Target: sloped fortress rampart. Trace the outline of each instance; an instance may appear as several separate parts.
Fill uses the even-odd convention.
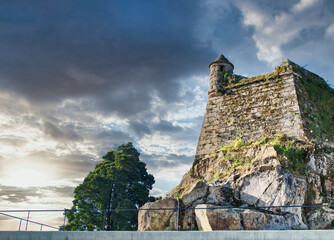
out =
[[[246,139],[250,139],[258,137],[266,133],[274,134],[280,132],[299,139],[304,139],[305,136],[302,125],[301,113],[299,108],[295,84],[295,79],[296,75],[293,71],[287,72],[280,72],[283,68],[289,70],[289,60],[285,60],[280,67],[270,75],[249,79],[245,82],[229,86],[224,81],[224,71],[222,71],[218,64],[224,65],[224,62],[219,62],[215,68],[211,65],[210,82],[207,105],[197,149],[196,154],[196,159],[200,159],[215,152],[219,146],[233,141],[236,136],[241,135]]]
[[[309,99],[297,92],[297,89],[302,90],[297,84],[302,77],[299,73],[302,71],[308,75],[312,75],[320,85],[324,83],[323,79],[301,68],[292,62],[288,60],[283,61],[281,65],[275,68],[272,73],[261,75],[256,77],[240,79],[241,77],[233,74],[233,65],[221,54],[214,62],[210,64],[210,79],[207,106],[198,143],[195,160],[201,159],[212,154],[221,146],[229,143],[234,140],[237,136],[241,136],[245,139],[254,139],[264,135],[272,135],[279,132],[295,139],[306,140],[308,134],[304,131],[307,116],[301,109]]]

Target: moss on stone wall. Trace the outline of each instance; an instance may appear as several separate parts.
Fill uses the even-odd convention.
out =
[[[305,130],[309,138],[319,142],[326,141],[334,142],[334,91],[323,79],[316,75],[301,68],[296,65],[293,70],[300,75],[296,78],[298,101],[299,99]]]
[[[246,140],[256,138],[267,133],[273,134],[277,132],[281,131],[290,136],[298,137],[302,135],[300,115],[297,100],[296,94],[294,94],[294,81],[292,73],[288,73],[282,77],[278,77],[280,73],[278,70],[273,73],[267,74],[245,80],[245,82],[241,82],[227,86],[223,90],[219,95],[209,97],[207,107],[207,111],[204,119],[200,137],[197,148],[196,159],[200,159],[213,153],[218,149],[219,144],[231,143],[238,134],[242,134]]]
[[[307,148],[302,148],[296,145],[296,144],[295,140],[290,139],[282,143],[275,143],[274,141],[273,145],[275,149],[279,155],[285,157],[289,161],[285,161],[281,158],[281,162],[284,161],[284,163],[285,167],[291,172],[292,172],[294,176],[303,177],[303,178],[307,176],[307,164],[306,160],[307,152]]]
[[[300,177],[305,178],[307,174],[307,169],[306,156],[312,147],[307,144],[301,144],[293,138],[289,138],[285,134],[280,133],[273,135],[265,135],[259,138],[247,140],[243,140],[242,136],[237,136],[233,142],[225,145],[220,145],[218,150],[214,153],[198,162],[196,169],[200,169],[204,168],[207,169],[206,164],[216,163],[210,166],[210,170],[200,173],[194,173],[194,178],[200,179],[205,179],[209,182],[218,179],[224,182],[233,173],[239,173],[241,174],[249,170],[253,162],[257,160],[261,154],[262,150],[268,147],[274,147],[278,155],[278,159],[284,167],[294,175]],[[223,164],[217,164],[217,162],[221,162]]]

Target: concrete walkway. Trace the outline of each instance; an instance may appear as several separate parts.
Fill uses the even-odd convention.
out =
[[[0,232],[0,240],[80,240],[219,240],[279,240],[283,239],[300,240],[318,240],[334,239],[334,230],[290,230],[288,231],[215,231],[211,232],[195,231],[167,231],[163,232],[159,231],[153,232],[137,232],[123,231],[101,232],[28,232],[6,231]]]

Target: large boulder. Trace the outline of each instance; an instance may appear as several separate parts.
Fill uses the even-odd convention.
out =
[[[294,177],[292,174],[279,168],[274,168],[274,170],[269,170],[261,172],[253,172],[243,177],[239,183],[239,200],[246,204],[263,207],[266,206],[284,206],[295,205],[300,206],[304,204],[306,189],[307,191],[307,182],[303,179]],[[300,227],[306,227],[301,216],[302,212],[302,208],[277,208],[267,209],[274,213],[278,213],[285,212],[294,214],[298,220]]]
[[[177,215],[176,210],[169,210],[177,208],[177,200],[170,198],[166,198],[155,202],[150,202],[141,207],[138,217],[138,231],[146,231],[177,230]],[[159,210],[147,210],[149,209],[161,209]],[[168,209],[166,210],[160,210],[162,209]]]
[[[183,195],[182,200],[183,204],[187,207],[193,204],[193,202],[194,202],[199,199],[204,198],[207,196],[208,192],[208,186],[205,182],[199,181],[192,186],[187,194]]]
[[[330,208],[326,207],[322,207],[324,208],[318,208],[312,211],[309,211],[306,215],[307,222],[310,227],[310,228],[315,229],[332,227],[331,224],[334,218],[334,210]]]
[[[222,230],[220,229],[229,230],[242,230],[244,229],[241,223],[241,220],[239,210],[235,209],[212,209],[218,206],[215,205],[201,204],[197,205],[195,210],[196,220],[199,230],[209,231],[216,230]]]
[[[236,205],[238,204],[236,198],[234,198],[234,190],[229,187],[219,184],[211,184],[210,186],[209,184],[208,194],[206,199],[206,203],[211,204],[225,206],[231,206]]]
[[[290,229],[297,229],[302,227],[297,220],[293,214],[278,215],[272,214],[267,213],[254,210],[234,208],[224,209],[215,209],[220,206],[206,204],[202,204],[196,206],[195,212],[197,224],[200,230],[208,231],[217,230],[262,230],[271,229],[275,230]]]

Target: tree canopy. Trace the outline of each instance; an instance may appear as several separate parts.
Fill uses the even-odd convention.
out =
[[[61,229],[70,231],[72,230],[87,231],[97,230],[137,230],[137,221],[138,211],[120,211],[120,209],[134,209],[141,206],[149,200],[149,193],[155,181],[152,175],[147,173],[146,164],[139,160],[139,153],[133,146],[131,142],[126,144],[119,146],[116,151],[111,151],[103,156],[104,161],[96,165],[95,170],[89,173],[82,183],[75,188],[74,193],[73,207],[65,213],[69,222]]]

